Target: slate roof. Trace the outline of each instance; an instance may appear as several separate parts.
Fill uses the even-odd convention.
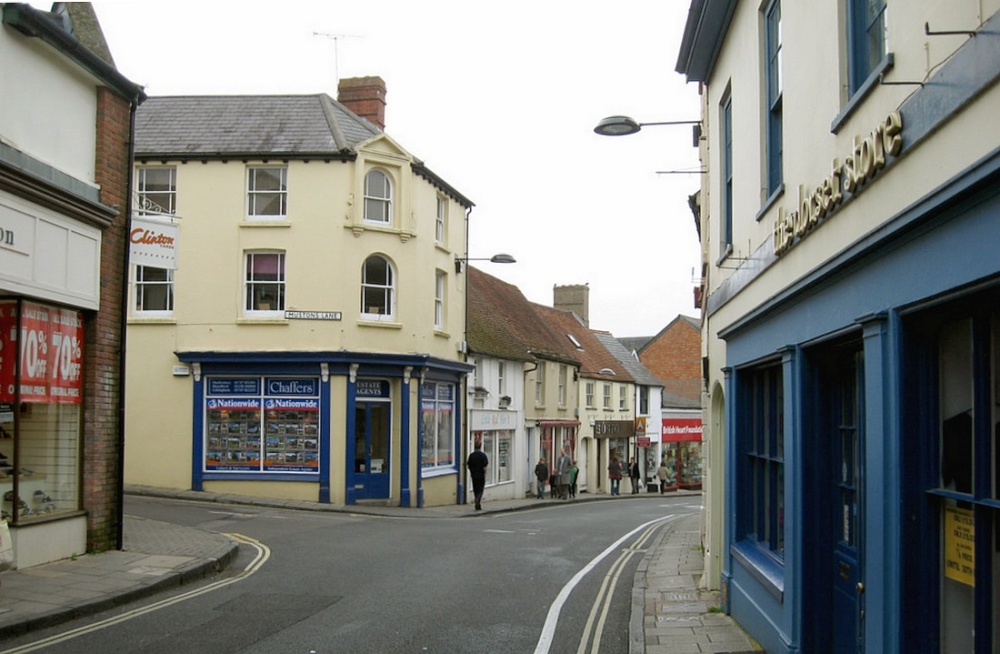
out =
[[[611,355],[618,359],[635,381],[639,385],[662,387],[663,383],[637,359],[633,356],[631,351],[610,333],[605,331],[592,330],[597,340],[601,342]]]
[[[162,96],[148,98],[136,111],[136,156],[140,158],[196,157],[280,156],[351,157],[357,145],[383,133],[376,126],[358,116],[326,94],[305,95]]]
[[[578,365],[579,361],[558,342],[555,334],[517,287],[502,281],[468,265],[465,269],[468,276],[468,345],[470,352],[518,361],[534,361],[536,357]]]
[[[605,347],[574,312],[533,304],[534,308],[557,335],[564,348],[569,352],[573,352],[580,362],[580,376],[588,378],[626,382],[634,382],[633,378],[625,367]],[[582,347],[578,348],[566,334],[571,334]],[[615,375],[601,374],[602,369],[614,370]]]
[[[631,352],[633,351],[638,352],[648,343],[653,340],[654,337],[650,336],[643,336],[641,337],[620,337],[617,339],[625,348]]]

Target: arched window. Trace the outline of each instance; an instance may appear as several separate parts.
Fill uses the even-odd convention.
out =
[[[361,313],[363,318],[373,320],[391,320],[394,316],[394,273],[390,262],[382,256],[372,255],[365,260],[362,272],[361,299]]]
[[[365,180],[365,196],[364,217],[365,221],[387,225],[392,223],[392,186],[390,178],[383,172],[379,170],[372,170],[367,173]]]

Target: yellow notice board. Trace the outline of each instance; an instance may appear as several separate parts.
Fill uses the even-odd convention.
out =
[[[974,557],[975,535],[973,512],[971,510],[952,507],[945,507],[945,525],[944,560],[946,577],[969,586],[974,586],[974,572],[975,564]]]

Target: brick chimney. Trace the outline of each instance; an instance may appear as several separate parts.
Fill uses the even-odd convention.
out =
[[[338,85],[338,101],[359,116],[368,120],[374,124],[380,129],[384,130],[385,124],[386,87],[384,82],[379,76],[368,76],[364,77],[341,79]]]
[[[554,298],[553,307],[560,310],[573,311],[582,319],[585,325],[589,327],[589,285],[585,284],[583,285],[567,285],[563,286],[555,285],[553,289]]]

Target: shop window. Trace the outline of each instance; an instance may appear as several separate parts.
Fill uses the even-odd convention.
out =
[[[83,314],[78,311],[30,302],[0,301],[0,411],[0,489],[3,517],[17,524],[53,514],[75,511],[80,508],[80,441],[82,412]]]
[[[478,431],[473,433],[474,441],[482,442],[482,451],[487,454],[489,461],[486,479],[487,486],[499,484],[512,481],[512,454],[513,432],[508,430],[500,431]]]
[[[1000,479],[1000,314],[995,313],[990,317],[979,315],[950,322],[941,328],[938,338],[938,413],[940,417],[937,431],[937,488],[930,489],[930,497],[937,506],[940,525],[939,598],[940,652],[1000,652],[1000,588],[997,573],[1000,568]]]
[[[740,403],[741,424],[746,426],[739,435],[742,460],[741,470],[747,475],[741,486],[746,492],[742,493],[738,508],[739,512],[740,538],[750,542],[779,560],[784,556],[784,485],[783,436],[784,406],[782,372],[780,365],[774,364],[750,371],[746,375],[744,401]]]
[[[319,378],[303,378],[242,376],[211,376],[206,378],[205,415],[205,436],[203,456],[203,470],[207,472],[230,473],[252,472],[285,473],[314,473],[318,471],[319,453]]]
[[[456,387],[454,383],[428,382],[421,385],[421,418],[422,422],[421,445],[421,466],[425,471],[444,468],[450,470],[454,469],[456,459],[455,454],[455,417]]]

